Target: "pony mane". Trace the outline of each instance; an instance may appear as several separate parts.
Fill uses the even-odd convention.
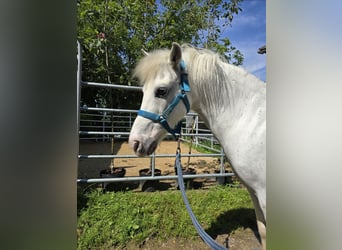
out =
[[[229,97],[232,95],[230,85],[231,87],[230,78],[227,74],[229,74],[226,68],[230,66],[224,58],[217,53],[207,49],[197,48],[192,46],[188,44],[183,44],[182,46],[184,54],[187,55],[189,61],[187,71],[188,69],[189,81],[195,84],[197,91],[205,95],[203,99],[204,105],[213,111],[221,112],[215,105],[215,103],[221,103],[221,106],[228,101],[229,102],[233,100]],[[233,68],[236,66],[232,66]]]
[[[186,56],[189,80],[190,84],[196,85],[195,89],[200,93],[204,94],[202,101],[204,105],[212,111],[218,113],[222,111],[221,108],[225,106],[231,107],[235,106],[236,102],[240,95],[249,96],[253,96],[256,90],[267,86],[259,79],[242,68],[228,63],[225,58],[217,53],[207,49],[197,48],[188,44],[183,44],[182,47],[184,56]],[[214,106],[219,103],[221,105]]]
[[[220,107],[225,106],[228,104],[234,104],[235,97],[243,92],[247,94],[246,84],[252,82],[263,85],[261,81],[254,76],[243,69],[234,65],[228,64],[226,60],[217,53],[207,49],[199,48],[195,47],[190,44],[181,44],[182,55],[186,63],[190,85],[191,88],[203,94],[204,105],[213,111],[220,112],[219,107],[214,107],[215,103],[220,103]],[[143,57],[135,68],[133,76],[138,78],[140,85],[143,85],[156,77],[157,74],[164,71],[171,70],[169,62],[170,50],[168,49],[158,49]],[[249,89],[250,90],[254,89],[252,85]],[[243,89],[245,91],[239,91]]]
[[[141,59],[135,68],[132,76],[138,78],[141,85],[150,80],[154,78],[161,68],[166,67],[164,66],[169,66],[169,61],[168,61],[170,53],[170,49],[159,49],[149,53],[149,54]],[[207,58],[207,60],[210,58],[216,60],[214,61],[219,61],[224,62],[224,58],[213,52],[207,49],[197,48],[190,44],[186,43],[181,46],[183,50],[189,50],[194,55],[196,54],[203,55],[198,58]],[[208,62],[210,65],[213,62]],[[202,71],[196,72],[201,73]]]

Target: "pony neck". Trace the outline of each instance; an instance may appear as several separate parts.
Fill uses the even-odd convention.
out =
[[[266,92],[265,83],[261,81],[241,68],[221,62],[213,61],[214,68],[209,64],[205,65],[206,69],[202,70],[202,74],[198,74],[199,70],[194,68],[190,69],[189,76],[191,91],[191,108],[199,114],[215,135],[219,139],[220,135],[227,132],[227,128],[233,128],[241,125],[241,120],[251,118],[260,108],[264,110]]]

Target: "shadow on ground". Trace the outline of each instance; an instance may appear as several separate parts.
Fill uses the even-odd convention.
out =
[[[260,243],[260,237],[258,233],[256,221],[255,213],[254,209],[241,208],[239,209],[235,209],[227,211],[217,217],[215,221],[206,231],[214,240],[218,236],[224,234],[229,235],[233,232],[239,228],[243,228],[244,229],[249,228],[253,231],[255,236]]]

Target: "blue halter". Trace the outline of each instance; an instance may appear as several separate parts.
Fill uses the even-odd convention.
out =
[[[143,110],[139,110],[137,115],[152,120],[153,122],[160,123],[163,127],[163,128],[173,135],[175,137],[180,134],[181,128],[181,121],[177,124],[175,128],[172,129],[168,123],[167,120],[170,114],[182,99],[187,111],[187,114],[190,110],[190,105],[186,92],[190,92],[190,88],[188,80],[188,76],[186,72],[186,67],[185,63],[182,59],[180,62],[181,75],[180,88],[181,92],[175,96],[171,103],[169,105],[164,111],[161,115]]]

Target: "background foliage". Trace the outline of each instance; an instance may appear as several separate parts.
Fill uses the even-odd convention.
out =
[[[157,1],[149,0],[117,0],[113,1],[105,0],[78,0],[77,4],[78,12],[78,24],[77,39],[81,43],[83,59],[82,63],[83,73],[82,80],[89,81],[130,85],[136,85],[135,81],[131,76],[135,64],[142,56],[141,48],[149,51],[160,48],[170,48],[173,41],[181,43],[190,43],[196,46],[208,48],[216,51],[225,57],[230,64],[241,65],[243,61],[243,55],[233,46],[228,38],[221,38],[222,29],[229,28],[235,15],[242,11],[239,5],[242,0],[223,1],[219,0],[176,0],[172,1],[164,0]],[[82,92],[82,103],[90,106],[138,109],[141,98],[141,93],[132,92],[126,93],[122,90],[115,90],[84,88]]]

